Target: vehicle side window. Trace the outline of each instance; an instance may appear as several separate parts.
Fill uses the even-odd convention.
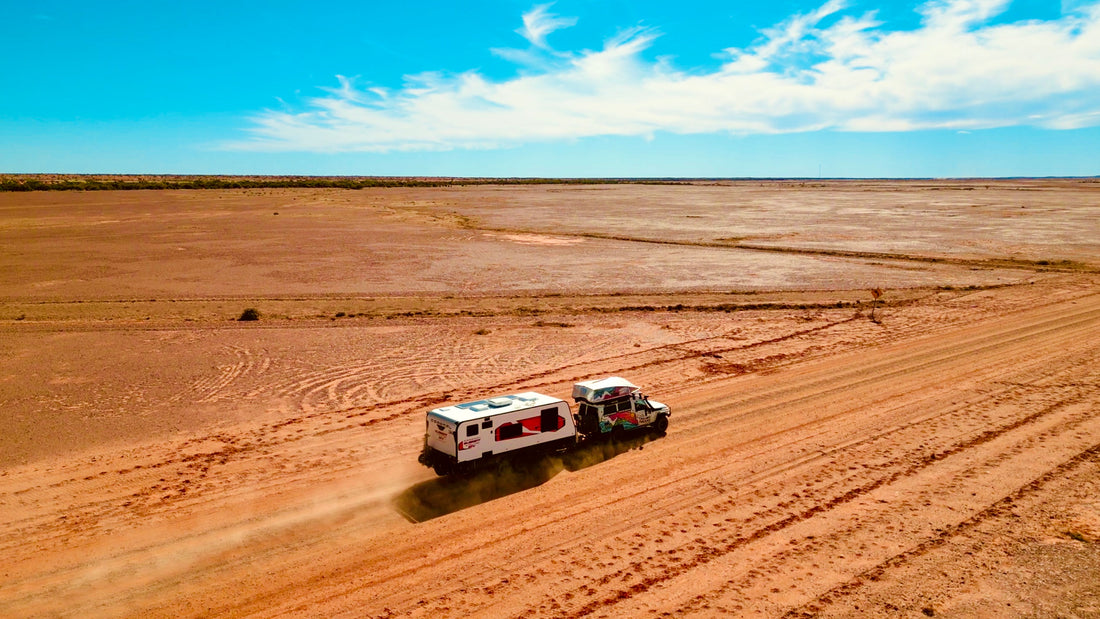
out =
[[[507,440],[521,437],[523,434],[523,426],[518,423],[507,423],[496,428],[496,440]]]
[[[474,423],[467,426],[466,435],[468,437],[476,436],[478,433],[478,424]]]
[[[540,410],[540,432],[553,432],[558,430],[558,420],[557,407]]]

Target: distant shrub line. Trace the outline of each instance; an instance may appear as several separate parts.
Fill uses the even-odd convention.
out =
[[[388,187],[433,187],[475,185],[600,184],[680,184],[685,181],[670,179],[516,178],[418,178],[396,177],[244,177],[222,176],[200,177],[181,176],[151,177],[144,176],[130,177],[69,176],[62,178],[46,178],[35,176],[9,176],[0,177],[0,191],[10,192],[25,191],[76,191],[121,190],[292,188],[329,188],[358,189]]]

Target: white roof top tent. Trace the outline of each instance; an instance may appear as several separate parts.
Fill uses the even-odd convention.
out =
[[[640,390],[640,388],[623,378],[613,376],[608,378],[575,383],[573,389],[572,396],[576,402],[584,401],[591,403],[598,403],[628,396]]]

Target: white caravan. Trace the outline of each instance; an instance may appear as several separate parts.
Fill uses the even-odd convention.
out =
[[[566,450],[576,445],[577,435],[575,421],[567,403],[561,399],[533,392],[525,392],[437,408],[427,413],[424,449],[418,459],[421,463],[432,468],[440,475],[470,472],[491,462],[521,453],[526,456]]]

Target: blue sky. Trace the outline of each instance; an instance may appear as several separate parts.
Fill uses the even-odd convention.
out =
[[[627,1],[342,2],[70,1],[8,1],[0,27],[0,172],[504,176],[885,177],[1100,175],[1100,0],[937,0],[894,2],[777,0],[773,2]]]

